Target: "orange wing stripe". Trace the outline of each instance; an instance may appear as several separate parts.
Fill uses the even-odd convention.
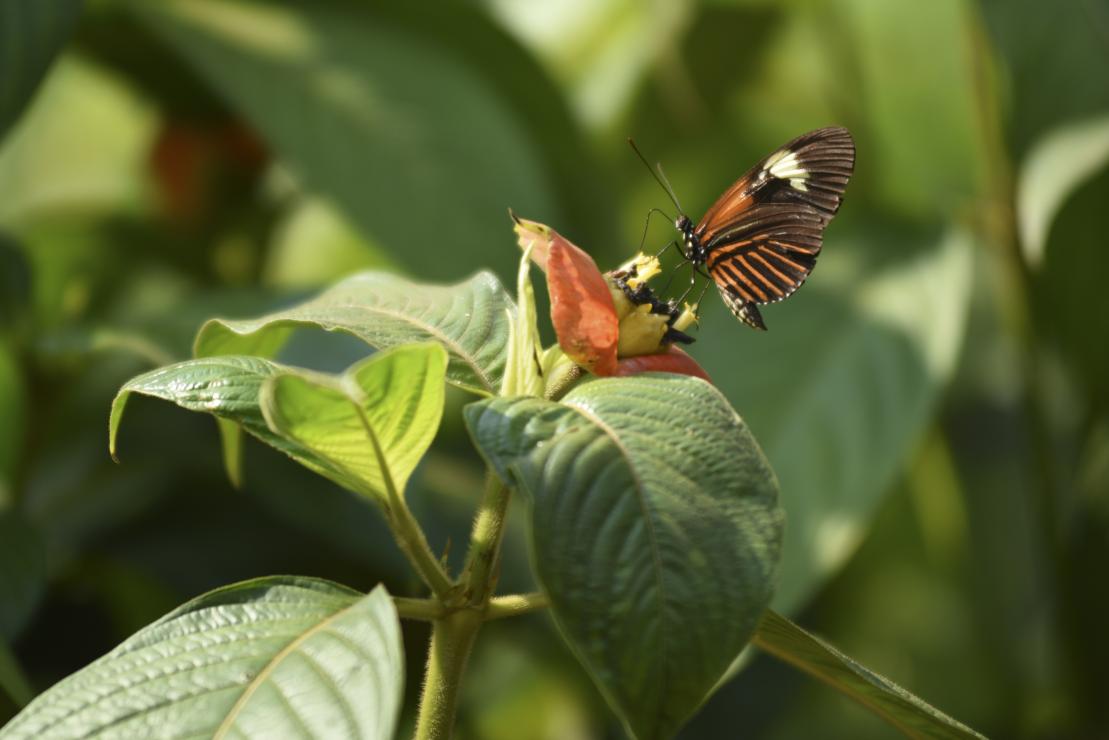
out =
[[[783,295],[782,291],[775,285],[767,277],[751,267],[744,255],[739,255],[736,259],[752,276],[757,278],[777,296]]]
[[[791,243],[774,240],[771,243],[789,250],[811,255],[816,253],[818,251],[810,249]]]
[[[725,286],[729,286],[736,290],[745,302],[754,302],[753,291],[745,289],[741,282],[752,288],[753,290],[757,290],[754,285],[733,266],[725,263],[712,273],[718,282],[723,282]]]
[[[760,246],[758,249],[768,255],[802,274],[806,274],[809,271],[804,267],[795,262],[794,262],[783,255],[772,250],[765,246]]]
[[[791,277],[788,277],[772,265],[760,254],[756,253],[752,253],[752,258],[759,260],[762,264],[787,285],[792,286],[796,284],[797,280]]]
[[[726,257],[729,257],[744,247],[752,244],[752,239],[728,244],[724,247],[712,251],[708,256],[708,265],[710,269],[715,266],[717,262]]]

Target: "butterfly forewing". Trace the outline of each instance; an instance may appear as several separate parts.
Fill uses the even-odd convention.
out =
[[[727,305],[737,317],[755,328],[765,328],[754,305],[779,301],[791,295],[811,273],[822,244],[824,228],[838,210],[854,165],[854,143],[846,128],[829,127],[804,134],[772,153],[740,178],[715,202],[693,231],[704,253],[705,262]]]

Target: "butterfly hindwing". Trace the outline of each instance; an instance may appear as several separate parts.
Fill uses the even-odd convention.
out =
[[[723,301],[736,318],[755,329],[766,330],[765,324],[755,303],[743,300],[740,296],[717,283],[718,288]]]
[[[809,132],[779,148],[748,171],[717,200],[697,225],[694,234],[708,268],[727,305],[738,318],[755,328],[765,328],[755,306],[780,301],[792,294],[810,274],[822,245],[823,230],[838,210],[854,164],[854,142],[845,128],[832,127]]]
[[[805,280],[812,271],[822,244],[823,223],[811,209],[794,204],[766,204],[753,207],[746,217],[737,221],[714,242],[705,247],[707,268],[719,287],[728,288],[748,302],[763,304],[780,301],[792,294]]]

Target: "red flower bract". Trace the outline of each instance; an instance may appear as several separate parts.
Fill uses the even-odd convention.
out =
[[[617,358],[621,324],[609,282],[598,268],[590,255],[547,226],[513,216],[520,246],[531,249],[531,258],[546,274],[551,303],[551,319],[561,348],[575,363],[599,376],[624,376],[653,371],[680,373],[709,379],[704,370],[688,355],[675,347],[662,346],[657,353]]]
[[[618,360],[615,376],[629,376],[647,372],[665,372],[689,375],[701,378],[711,383],[711,380],[706,371],[689,355],[677,347],[671,346],[661,353],[623,358]]]

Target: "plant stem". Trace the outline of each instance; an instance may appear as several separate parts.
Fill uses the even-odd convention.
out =
[[[385,490],[384,514],[391,531],[400,548],[424,581],[441,602],[449,601],[455,586],[432,551],[421,528],[395,485],[389,465],[375,433],[361,405],[352,399],[352,403],[357,412],[370,443],[381,472]]]
[[[528,594],[517,594],[494,597],[490,600],[484,616],[487,621],[520,615],[547,608],[550,604],[545,594],[539,593],[530,593]]]
[[[393,596],[393,602],[399,617],[405,619],[425,621],[429,622],[444,618],[448,613],[443,604],[436,599],[424,599]]]
[[[500,619],[521,615],[549,607],[549,601],[544,593],[535,592],[524,594],[513,594],[491,597],[483,614],[484,621]],[[404,619],[432,622],[443,619],[458,609],[451,609],[436,599],[426,599],[402,597],[393,597],[393,602],[399,616]]]
[[[499,554],[511,492],[491,470],[487,475],[485,492],[472,530],[470,548],[464,578],[469,603],[483,611],[493,592],[498,576]]]
[[[451,598],[454,586],[441,564],[432,551],[422,530],[403,500],[390,501],[387,510],[387,519],[398,545],[436,597],[443,603]]]
[[[461,679],[473,644],[483,620],[479,612],[463,609],[433,623],[424,684],[420,704],[414,740],[445,740],[451,736],[456,710]]]
[[[415,740],[445,740],[451,736],[462,676],[470,651],[482,624],[496,584],[500,547],[503,538],[507,509],[512,495],[491,470],[487,475],[485,492],[473,527],[469,552],[463,580],[465,604],[444,616],[434,620],[425,676],[415,733]]]

